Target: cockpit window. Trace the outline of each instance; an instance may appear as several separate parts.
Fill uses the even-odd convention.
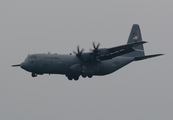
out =
[[[26,59],[33,59],[31,60],[38,58],[34,55],[28,55]]]

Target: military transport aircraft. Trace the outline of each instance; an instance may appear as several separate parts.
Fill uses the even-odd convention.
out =
[[[145,55],[144,51],[143,44],[147,42],[143,41],[142,42],[142,38],[139,25],[135,24],[132,27],[127,44],[115,47],[107,48],[99,48],[100,44],[99,42],[97,45],[93,42],[93,49],[89,52],[85,52],[84,54],[84,49],[80,49],[78,45],[77,48],[77,52],[74,52],[74,54],[65,55],[59,54],[36,54],[28,55],[24,62],[20,64],[14,65],[11,66],[14,67],[20,66],[23,69],[29,72],[31,72],[31,77],[36,77],[37,75],[50,74],[59,74],[66,75],[66,77],[70,80],[75,79],[73,80],[78,80],[80,76],[85,77],[83,78],[88,77],[90,78],[95,75],[99,76],[106,75],[112,73],[126,65],[134,61],[137,61],[162,55],[164,54]]]

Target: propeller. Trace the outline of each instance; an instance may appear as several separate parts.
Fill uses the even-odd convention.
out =
[[[81,58],[83,51],[85,50],[83,49],[80,50],[79,45],[77,47],[77,52],[73,51],[74,55],[75,53],[77,57]]]
[[[99,52],[98,47],[99,49],[100,44],[99,42],[96,46],[95,42],[93,42],[93,49],[94,47],[93,51],[91,48],[91,52],[92,50],[94,54],[97,55]]]

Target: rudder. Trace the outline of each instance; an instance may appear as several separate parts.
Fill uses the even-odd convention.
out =
[[[133,43],[137,42],[142,41],[142,37],[139,25],[138,24],[134,24],[132,27],[128,40],[127,44],[132,43]],[[143,44],[135,46],[132,48],[136,51],[126,54],[126,56],[136,57],[140,56],[144,56],[145,55],[144,50]]]

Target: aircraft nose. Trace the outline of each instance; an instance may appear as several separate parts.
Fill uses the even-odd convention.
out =
[[[20,66],[21,68],[26,70],[27,68],[27,66],[26,62],[22,62]]]

